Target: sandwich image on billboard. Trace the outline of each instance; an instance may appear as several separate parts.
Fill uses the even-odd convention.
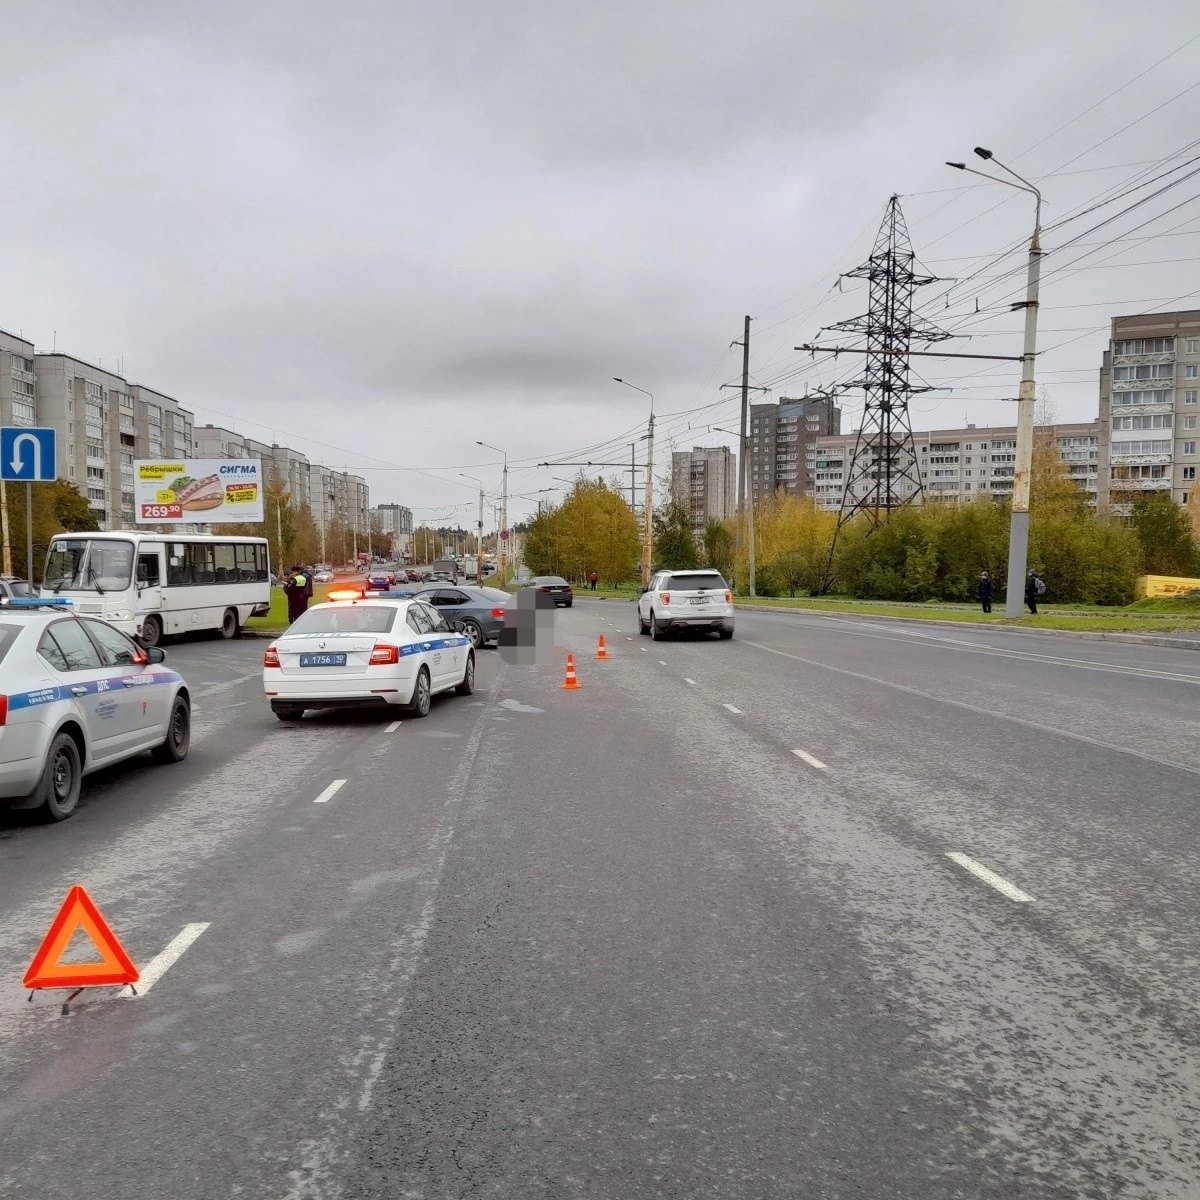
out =
[[[135,519],[141,523],[201,523],[260,522],[264,520],[262,463],[260,459],[216,460],[177,459],[173,460],[134,460]]]

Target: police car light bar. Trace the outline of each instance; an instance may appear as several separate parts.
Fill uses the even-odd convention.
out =
[[[11,608],[38,608],[42,607],[63,608],[73,607],[74,601],[66,597],[0,597],[0,606]]]

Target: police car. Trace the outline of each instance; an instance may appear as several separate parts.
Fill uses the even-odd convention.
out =
[[[471,642],[458,621],[449,621],[428,603],[414,598],[365,595],[357,589],[331,591],[328,601],[311,607],[265,650],[263,664],[264,692],[279,720],[298,721],[306,710],[351,707],[405,707],[413,716],[424,717],[430,710],[432,696],[446,690],[469,696],[474,692],[475,656]]]
[[[190,698],[184,678],[163,666],[165,653],[157,647],[144,648],[106,622],[74,614],[68,599],[11,598],[0,604],[0,801],[19,809],[35,809],[48,821],[68,818],[78,803],[82,775],[150,750],[159,762],[177,762],[187,756],[190,740]]]

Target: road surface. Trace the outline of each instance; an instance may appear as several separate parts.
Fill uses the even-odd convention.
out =
[[[632,603],[583,601],[557,618],[557,642],[576,653],[582,691],[560,691],[561,667],[515,667],[484,651],[474,698],[440,698],[425,721],[337,713],[281,725],[260,696],[261,640],[167,647],[197,696],[192,755],[181,765],[126,764],[89,781],[77,816],[54,828],[0,814],[0,1197],[118,1200],[140,1197],[434,1198],[1161,1197],[1200,1197],[1200,894],[1197,876],[1200,655],[1171,649],[803,614],[739,613],[733,642],[639,638]],[[91,993],[65,1018],[49,993],[27,1004],[20,978],[69,885],[86,885],[136,961],[144,966],[187,931],[192,940],[143,996]],[[591,659],[602,631],[613,661]]]

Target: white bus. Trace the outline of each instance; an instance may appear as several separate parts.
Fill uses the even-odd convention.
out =
[[[270,569],[267,540],[259,537],[123,532],[68,533],[55,536],[49,545],[40,595],[70,597],[77,612],[98,616],[148,645],[156,645],[163,636],[202,630],[219,630],[225,638],[235,637],[248,616],[266,613],[270,606]]]

